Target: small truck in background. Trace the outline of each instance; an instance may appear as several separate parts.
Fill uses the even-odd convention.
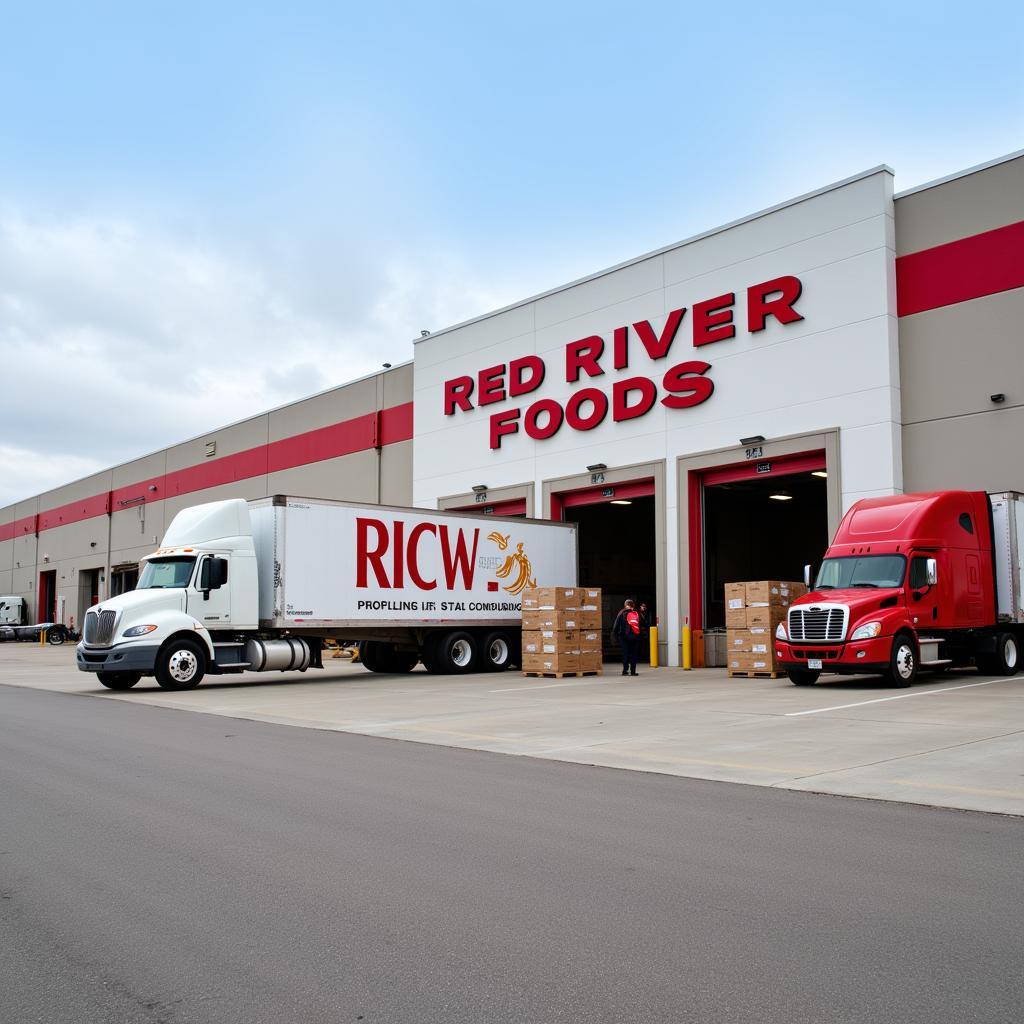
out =
[[[813,685],[821,673],[882,673],[893,686],[911,686],[920,668],[938,671],[975,664],[982,673],[1011,676],[1018,671],[1024,639],[1024,549],[1024,496],[1016,492],[999,493],[940,491],[860,500],[847,511],[819,570],[813,588],[790,606],[786,621],[777,626],[775,642],[778,662],[795,685]]]
[[[152,674],[163,689],[191,689],[207,675],[253,671],[299,671],[322,667],[322,642],[327,638],[360,643],[361,662],[371,671],[410,672],[421,660],[428,671],[445,673],[502,670],[519,661],[522,589],[563,583],[577,579],[577,532],[573,524],[280,496],[252,501],[233,499],[183,508],[171,522],[160,548],[144,558],[137,589],[102,602],[86,612],[77,663],[110,689],[126,689]]]
[[[25,625],[27,618],[27,609],[25,599],[17,595],[0,595],[0,626],[15,627]]]

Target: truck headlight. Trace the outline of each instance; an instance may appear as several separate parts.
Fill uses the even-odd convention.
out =
[[[784,640],[788,640],[788,636],[784,622],[780,622],[776,629],[775,635],[777,639]]]
[[[123,637],[130,638],[141,636],[155,631],[158,627],[154,624],[146,624],[129,628],[123,633]]]
[[[872,621],[861,625],[855,630],[850,639],[853,641],[874,638],[880,634],[882,627],[880,622],[876,621]]]

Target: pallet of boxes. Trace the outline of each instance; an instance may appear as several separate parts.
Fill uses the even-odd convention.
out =
[[[524,590],[522,596],[522,672],[526,676],[561,678],[567,676],[599,675],[603,673],[601,619],[601,589],[566,587],[542,587]]]
[[[784,581],[759,581],[725,584],[727,663],[728,677],[759,677],[776,678],[783,674],[777,665],[774,640],[777,626],[786,620],[790,603],[807,592],[804,583]]]

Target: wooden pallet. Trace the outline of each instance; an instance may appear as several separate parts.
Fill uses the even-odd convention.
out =
[[[548,672],[524,671],[522,674],[527,677],[542,678],[558,678],[592,676],[603,675],[603,671],[591,670],[586,671],[566,672]]]
[[[786,673],[782,671],[774,670],[744,671],[734,670],[728,670],[728,678],[764,678],[775,679],[785,677]]]

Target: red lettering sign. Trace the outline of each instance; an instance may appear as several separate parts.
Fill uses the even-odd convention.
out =
[[[752,334],[765,329],[767,316],[774,316],[780,323],[785,324],[802,320],[804,318],[792,308],[802,293],[802,284],[798,278],[791,276],[783,276],[748,288],[747,296],[748,314],[748,329]]]
[[[457,534],[454,549],[452,547],[448,525],[441,525],[440,530],[441,550],[446,587],[450,590],[455,587],[457,570],[462,575],[463,586],[468,590],[472,588],[480,529],[473,529],[473,541],[471,554],[467,549],[465,533],[462,529],[456,529]]]

